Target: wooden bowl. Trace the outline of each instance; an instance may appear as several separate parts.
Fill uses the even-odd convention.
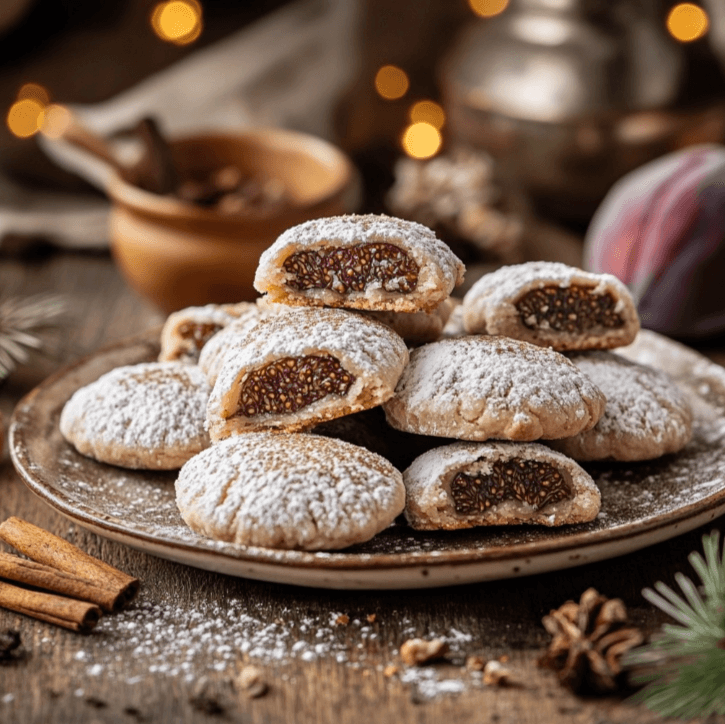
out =
[[[236,166],[247,176],[277,179],[284,185],[288,203],[249,208],[232,215],[173,197],[154,194],[132,185],[115,175],[107,189],[112,202],[110,229],[112,253],[124,277],[135,290],[167,312],[190,306],[251,300],[257,296],[252,284],[260,255],[287,228],[314,218],[350,213],[356,209],[359,197],[359,182],[355,168],[343,152],[324,140],[302,133],[277,129],[261,129],[242,133],[198,135],[170,142],[175,163],[181,175],[199,175],[230,165]]]

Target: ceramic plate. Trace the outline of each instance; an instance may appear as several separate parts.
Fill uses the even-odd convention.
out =
[[[62,437],[57,426],[61,409],[73,392],[116,366],[152,360],[158,355],[157,335],[149,333],[101,351],[52,376],[23,399],[16,408],[9,432],[12,460],[24,481],[36,495],[68,518],[98,534],[161,557],[205,569],[261,580],[320,587],[354,589],[431,587],[520,576],[570,567],[627,553],[693,529],[725,513],[725,370],[693,351],[653,333],[643,331],[634,345],[622,351],[630,358],[660,367],[671,373],[692,400],[696,418],[694,439],[681,453],[648,463],[587,466],[602,491],[602,510],[592,523],[558,528],[516,527],[480,528],[457,532],[423,533],[395,524],[369,542],[340,552],[312,553],[237,546],[208,540],[188,530],[175,507],[174,474],[127,470],[99,463],[79,455]]]

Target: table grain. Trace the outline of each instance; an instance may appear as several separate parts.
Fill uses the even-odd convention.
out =
[[[0,629],[15,628],[22,636],[21,656],[0,667],[0,721],[4,724],[86,724],[128,722],[178,723],[224,721],[265,724],[296,722],[430,724],[444,721],[509,723],[648,724],[666,720],[619,696],[597,698],[577,697],[560,687],[553,673],[536,666],[549,638],[540,623],[543,615],[592,586],[609,597],[622,597],[636,623],[652,632],[666,617],[642,598],[641,589],[660,580],[673,586],[676,571],[694,575],[686,559],[707,531],[723,527],[723,518],[677,538],[616,559],[520,579],[416,591],[335,591],[308,589],[235,578],[165,561],[86,532],[37,500],[21,482],[5,452],[0,463],[0,521],[12,515],[34,522],[142,580],[142,591],[129,611],[107,616],[91,635],[79,635],[0,609]],[[60,329],[49,334],[50,354],[16,371],[0,389],[0,408],[6,423],[15,403],[53,370],[107,344],[163,322],[162,315],[125,286],[108,255],[58,254],[38,261],[0,260],[0,291],[25,295],[47,290],[64,294],[70,307]],[[454,642],[448,661],[412,670],[402,664],[397,650],[411,636],[441,635]],[[483,686],[480,673],[465,670],[465,658],[472,655],[489,659],[504,656],[519,686],[503,688]],[[264,697],[248,699],[231,685],[241,666],[258,663],[270,688]],[[242,631],[247,620],[256,649],[248,649]],[[258,643],[267,640],[278,649],[264,650]],[[725,722],[725,717],[710,717],[707,723]],[[722,354],[708,353],[722,363]]]

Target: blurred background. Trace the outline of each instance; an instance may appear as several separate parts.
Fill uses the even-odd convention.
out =
[[[593,214],[617,180],[664,154],[704,143],[721,143],[725,134],[725,4],[718,0],[684,3],[667,0],[432,0],[412,4],[395,0],[256,0],[252,2],[197,0],[4,0],[0,13],[0,104],[6,116],[0,135],[0,256],[34,255],[57,247],[106,253],[108,203],[91,160],[68,151],[40,131],[60,104],[102,138],[124,140],[143,118],[151,118],[162,139],[209,130],[278,126],[310,133],[331,141],[350,156],[361,177],[358,211],[391,213],[432,225],[468,265],[467,286],[492,266],[537,257],[581,264],[583,238]]]

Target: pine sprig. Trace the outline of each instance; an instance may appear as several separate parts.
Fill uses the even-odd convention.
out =
[[[697,588],[689,578],[680,573],[675,576],[684,598],[662,582],[657,582],[654,590],[647,588],[642,593],[645,598],[677,621],[680,625],[664,624],[661,632],[649,643],[630,652],[625,658],[624,665],[635,668],[644,667],[643,673],[633,676],[634,683],[647,684],[634,698],[663,716],[687,718],[725,713],[725,546],[721,552],[719,531],[715,531],[702,537],[704,556],[697,552],[691,553],[688,559],[700,578],[703,586]]]
[[[7,377],[15,367],[28,361],[30,350],[39,350],[43,348],[43,341],[39,333],[43,329],[56,323],[58,319],[67,309],[62,297],[52,294],[39,294],[27,298],[15,297],[0,299],[0,381]]]

